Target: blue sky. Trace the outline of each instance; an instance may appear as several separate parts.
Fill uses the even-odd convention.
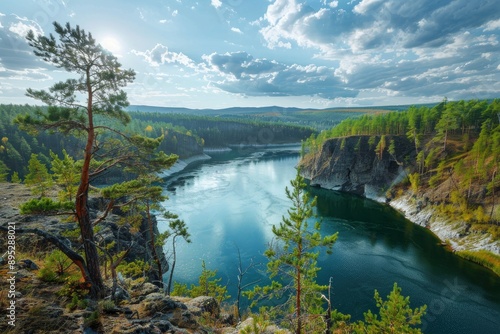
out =
[[[46,88],[70,75],[44,63],[35,57],[23,37],[29,29],[45,35],[53,32],[52,22],[71,23],[91,32],[100,43],[114,53],[125,68],[133,68],[137,73],[136,80],[126,88],[130,103],[171,107],[206,108],[223,108],[237,106],[271,106],[314,108],[408,104],[441,101],[445,96],[450,100],[500,98],[500,0],[337,0],[300,1],[296,0],[173,0],[165,1],[99,0],[3,0],[0,4],[0,103],[38,103],[24,96],[26,88]]]

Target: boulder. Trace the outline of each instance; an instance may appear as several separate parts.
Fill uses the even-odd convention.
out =
[[[151,283],[147,282],[144,283],[144,284],[136,286],[136,287],[134,291],[134,295],[137,297],[144,296],[144,297],[153,293],[159,293],[160,291],[159,287]]]
[[[20,263],[21,267],[25,268],[29,270],[38,270],[39,268],[32,260],[28,259],[24,259],[20,261]]]
[[[157,312],[164,313],[168,313],[178,309],[183,310],[187,310],[187,306],[179,302],[175,301],[169,297],[161,293],[154,293],[147,295],[141,303],[141,307],[139,311],[140,318],[154,316]]]
[[[186,305],[191,312],[195,315],[199,316],[205,313],[209,313],[213,316],[218,318],[220,314],[220,309],[219,305],[215,299],[215,298],[207,296],[200,296],[190,300],[190,301],[186,302]]]

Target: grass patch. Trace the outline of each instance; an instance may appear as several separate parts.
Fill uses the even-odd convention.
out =
[[[457,252],[458,255],[466,259],[484,266],[492,270],[500,277],[500,256],[493,253],[489,251],[483,250],[478,251],[461,251]]]

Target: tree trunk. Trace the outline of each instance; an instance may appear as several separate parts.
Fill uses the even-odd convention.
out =
[[[296,303],[296,307],[297,325],[296,334],[301,334],[301,284],[301,277],[300,268],[298,268],[297,271],[297,284]]]
[[[156,263],[158,272],[158,278],[159,282],[158,286],[162,289],[163,289],[163,272],[161,262],[158,255],[156,251],[155,238],[155,237],[152,220],[151,216],[150,209],[149,201],[146,201],[146,206],[147,218],[150,235],[150,245],[153,258]]]
[[[84,248],[86,263],[88,270],[91,284],[90,291],[90,297],[96,301],[104,296],[104,285],[100,270],[99,255],[94,240],[94,235],[92,226],[89,215],[86,198],[85,199],[85,205],[81,204],[84,208],[82,216],[78,215],[78,220]],[[87,195],[82,197],[89,196]]]
[[[94,140],[94,129],[92,107],[92,89],[90,85],[90,73],[87,71],[87,89],[88,93],[87,108],[88,123],[87,134],[87,140],[85,148],[80,183],[76,194],[75,209],[79,225],[85,253],[86,263],[89,273],[91,284],[90,297],[95,300],[102,298],[104,293],[104,286],[100,270],[99,257],[96,246],[94,242],[94,238],[93,227],[90,218],[88,207],[88,195],[89,183],[90,165],[92,157]]]
[[[300,265],[296,267],[297,278],[297,282],[296,301],[296,307],[297,325],[296,334],[301,334],[301,328],[302,326],[301,317],[301,270]],[[300,260],[302,257],[302,244],[300,241],[298,244],[298,258],[300,264]]]
[[[170,295],[172,280],[173,282],[173,273],[175,268],[176,262],[176,250],[175,243],[176,235],[174,235],[172,243],[172,247],[173,255],[172,265],[170,271],[168,284],[167,289],[167,294]]]
[[[493,220],[493,216],[495,208],[495,180],[497,169],[497,167],[495,167],[495,168],[492,175],[492,207],[490,213],[490,218],[491,222]]]
[[[445,133],[444,140],[443,151],[442,149],[443,153],[446,149],[447,139],[448,134],[448,130],[446,128]]]

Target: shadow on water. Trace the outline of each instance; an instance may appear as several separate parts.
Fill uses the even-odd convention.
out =
[[[442,246],[441,242],[431,231],[410,222],[400,213],[389,206],[367,199],[334,191],[310,187],[309,192],[318,198],[317,205],[318,214],[323,220],[323,233],[339,232],[338,249],[339,253],[336,259],[320,264],[326,269],[331,266],[331,272],[339,284],[347,287],[348,294],[341,291],[337,292],[337,298],[347,300],[357,294],[360,299],[374,291],[369,291],[368,285],[378,289],[383,297],[389,292],[393,282],[403,287],[403,294],[410,296],[414,306],[428,304],[428,313],[424,319],[425,327],[432,332],[442,332],[450,313],[473,312],[479,316],[486,315],[485,328],[493,328],[499,325],[498,317],[500,310],[500,278],[489,270],[462,258]],[[362,309],[361,304],[365,305],[364,312],[369,308],[374,309],[374,305],[347,302],[348,307],[355,318],[362,319]],[[357,275],[350,276],[352,272],[356,272],[356,262],[363,262],[362,266]],[[336,275],[335,266],[339,266],[341,271],[348,279]],[[459,326],[474,328],[474,324],[462,319],[466,323]],[[351,279],[358,280],[357,285],[351,285]],[[457,330],[468,334],[469,330]],[[456,326],[461,322],[455,320]]]
[[[399,212],[388,205],[379,203],[375,201],[358,196],[312,187],[308,189],[312,195],[318,197],[317,206],[318,214],[325,218],[330,218],[330,222],[337,220],[341,220],[359,234],[368,237],[373,247],[380,242],[389,249],[407,250],[410,248],[414,249],[420,263],[426,265],[427,269],[431,270],[436,273],[448,273],[453,272],[463,277],[468,278],[494,293],[488,294],[494,302],[500,302],[500,279],[489,270],[458,256],[443,246],[441,240],[430,231],[409,221]]]

